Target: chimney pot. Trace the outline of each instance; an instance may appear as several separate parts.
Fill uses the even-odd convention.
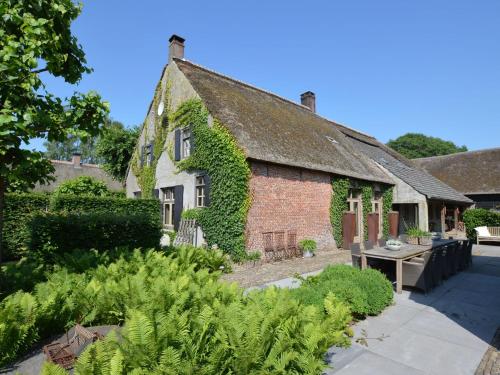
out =
[[[81,168],[81,154],[79,153],[73,153],[72,157],[72,161],[74,168]]]
[[[177,35],[173,34],[169,39],[170,44],[169,47],[169,64],[173,59],[174,58],[183,59],[184,57],[184,45],[185,39]]]
[[[301,100],[301,104],[307,107],[313,112],[315,113],[316,112],[315,95],[313,92],[309,91],[307,91],[300,95]]]

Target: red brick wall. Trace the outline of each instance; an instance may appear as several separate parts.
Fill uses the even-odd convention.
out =
[[[330,220],[330,204],[332,192],[331,179],[329,174],[295,168],[255,162],[251,162],[252,175],[250,181],[250,192],[252,203],[248,215],[246,230],[247,249],[252,251],[263,250],[263,232],[285,231],[285,237],[288,230],[297,231],[297,241],[304,238],[311,238],[317,241],[318,248],[335,247]]]

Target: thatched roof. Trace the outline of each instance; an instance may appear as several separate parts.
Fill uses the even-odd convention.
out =
[[[175,63],[187,78],[212,115],[223,123],[235,137],[248,158],[258,160],[315,170],[367,180],[393,184],[391,178],[369,158],[357,150],[337,128],[328,120],[312,112],[306,107],[249,85],[214,72],[185,60],[174,59]]]
[[[414,161],[434,176],[459,191],[466,194],[500,194],[500,148],[489,149],[458,153],[449,155],[415,159]]]

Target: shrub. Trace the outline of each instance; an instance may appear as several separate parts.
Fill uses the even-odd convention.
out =
[[[200,216],[202,212],[202,208],[190,208],[192,209],[187,209],[182,211],[181,216],[184,219],[190,219],[199,220]]]
[[[465,226],[466,227],[467,237],[474,240],[476,239],[476,233],[474,228],[482,226],[500,226],[500,213],[484,209],[469,209],[464,212],[463,218]]]
[[[310,253],[314,253],[316,250],[317,246],[316,241],[315,241],[311,239],[304,239],[299,241],[299,246],[302,250],[312,252]]]
[[[64,194],[67,195],[75,195],[80,196],[84,195],[91,196],[105,196],[109,194],[109,190],[106,184],[102,181],[90,176],[79,176],[77,178],[65,181],[58,186],[54,191],[54,195]]]
[[[63,213],[57,214],[49,213],[35,215],[30,224],[30,233],[29,249],[44,256],[46,260],[50,262],[52,254],[61,254],[75,249],[86,250],[94,249],[101,250],[112,249],[118,247],[124,247],[130,249],[141,247],[145,248],[152,247],[158,247],[161,235],[161,229],[159,223],[152,223],[149,217],[143,214],[135,214],[131,215],[110,213],[97,213]]]
[[[26,244],[29,238],[29,230],[27,225],[30,221],[33,214],[46,211],[49,203],[49,195],[37,193],[23,194],[10,193],[5,196],[4,220],[3,237],[3,256],[4,260],[18,259],[27,252]]]
[[[293,299],[289,291],[272,288],[243,295],[243,290],[232,284],[218,282],[219,271],[210,273],[201,263],[188,263],[206,261],[207,250],[185,247],[167,257],[161,252],[150,251],[145,254],[136,251],[129,260],[121,259],[107,266],[99,266],[85,274],[71,274],[64,270],[52,273],[47,282],[38,284],[33,293],[15,293],[0,303],[0,366],[17,357],[38,341],[71,326],[77,321],[83,324],[125,324],[119,339],[112,335],[88,348],[79,358],[75,367],[75,374],[94,373],[126,374],[131,373],[202,373],[206,374],[233,373],[237,374],[260,373],[306,374],[319,373],[324,366],[323,356],[330,345],[347,345],[348,324],[351,319],[348,308],[332,295],[327,296],[321,308],[304,305]],[[55,374],[56,367],[44,368],[44,374]],[[212,253],[213,258],[221,255]]]
[[[383,274],[376,270],[372,269],[362,270],[346,265],[337,265],[333,266],[328,266],[323,272],[316,276],[305,279],[300,287],[292,291],[293,295],[304,303],[321,306],[324,299],[329,293],[333,293],[339,299],[350,306],[352,312],[357,318],[361,318],[367,315],[377,315],[392,302],[393,294],[392,285]]]

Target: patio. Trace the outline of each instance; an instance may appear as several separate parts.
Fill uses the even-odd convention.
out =
[[[400,294],[395,294],[395,304],[380,315],[360,322],[354,326],[355,334],[351,348],[346,349],[332,348],[329,352],[328,359],[332,369],[327,370],[326,374],[457,374],[474,374],[481,362],[482,367],[489,362],[482,360],[500,323],[500,247],[496,246],[475,245],[473,251],[473,267],[452,277],[428,294],[404,291]],[[489,366],[500,366],[500,363],[492,363],[490,358]],[[359,344],[364,340],[366,345]]]

